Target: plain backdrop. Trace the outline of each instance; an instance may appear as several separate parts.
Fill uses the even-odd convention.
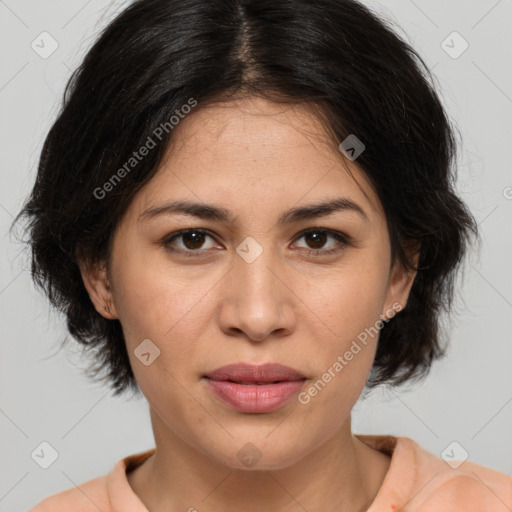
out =
[[[112,397],[110,390],[88,381],[78,368],[84,365],[72,340],[67,350],[58,351],[58,344],[66,335],[63,319],[50,310],[45,298],[33,287],[21,245],[7,231],[32,185],[44,137],[56,115],[66,81],[101,29],[125,3],[96,0],[0,0],[0,33],[2,64],[0,68],[1,146],[0,229],[1,233],[0,284],[1,344],[0,371],[0,511],[23,511],[50,495],[109,472],[119,458],[154,447],[146,401]],[[400,32],[417,48],[435,74],[450,116],[463,134],[457,188],[476,216],[482,235],[482,250],[468,261],[460,289],[460,299],[449,328],[451,342],[448,357],[438,363],[425,381],[409,389],[378,389],[356,405],[353,418],[353,432],[409,436],[440,457],[447,446],[473,461],[512,475],[512,273],[510,267],[512,248],[512,67],[512,2],[508,0],[396,0],[366,2],[388,19],[398,24]],[[51,452],[48,443],[59,457],[46,470],[36,463],[34,453]],[[44,37],[46,53],[58,46],[49,57],[32,48]]]

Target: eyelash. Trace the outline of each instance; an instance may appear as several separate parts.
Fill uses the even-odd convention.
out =
[[[339,252],[352,243],[352,239],[343,233],[324,228],[311,228],[301,232],[298,237],[295,238],[295,241],[311,233],[319,233],[331,236],[336,239],[339,243],[337,246],[331,249],[308,249],[300,248],[309,256],[317,257],[331,255]],[[209,236],[214,239],[216,238],[208,231],[200,228],[190,228],[172,233],[164,238],[161,242],[161,245],[165,247],[170,253],[180,253],[188,257],[198,257],[204,255],[201,249],[193,250],[187,250],[172,248],[171,246],[173,241],[181,236],[191,233],[199,233]]]

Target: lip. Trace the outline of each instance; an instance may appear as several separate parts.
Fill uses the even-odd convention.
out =
[[[273,411],[281,407],[287,402],[301,389],[307,379],[301,372],[289,367],[274,363],[259,365],[239,363],[221,367],[205,375],[209,389],[227,405],[241,412],[252,413],[263,413]]]

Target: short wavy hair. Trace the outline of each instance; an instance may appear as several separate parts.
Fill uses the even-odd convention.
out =
[[[378,348],[367,386],[385,383],[395,385],[427,375],[431,362],[446,353],[438,314],[451,310],[456,276],[473,234],[478,235],[475,220],[455,192],[456,134],[441,103],[432,74],[418,53],[394,30],[392,24],[355,0],[186,0],[137,0],[121,11],[102,32],[68,82],[59,114],[44,142],[34,189],[14,222],[24,218],[31,254],[31,273],[36,284],[45,291],[52,305],[66,316],[69,333],[94,356],[88,368],[89,375],[108,381],[118,395],[129,388],[140,393],[131,367],[120,322],[103,318],[95,309],[82,282],[78,261],[108,261],[113,232],[137,191],[155,175],[172,135],[169,119],[194,97],[199,107],[219,100],[253,95],[284,103],[310,105],[336,145],[353,133],[367,146],[356,162],[375,189],[386,213],[393,260],[399,259],[406,268],[414,268],[404,248],[412,242],[421,244],[417,272],[406,307],[381,327]],[[158,145],[103,197],[97,192],[154,132],[164,125]]]

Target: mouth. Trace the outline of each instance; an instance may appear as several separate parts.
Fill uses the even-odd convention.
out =
[[[299,371],[289,367],[274,363],[262,365],[240,363],[221,367],[202,376],[208,385],[208,389],[224,404],[240,412],[249,413],[266,413],[274,411],[285,405],[303,386],[307,378]]]
[[[231,380],[229,379],[225,382],[231,382],[242,385],[269,385],[276,384],[282,382],[289,382],[291,381],[281,380],[269,382],[265,381],[241,381]]]
[[[222,381],[229,381],[242,384],[246,383],[251,384],[269,384],[286,381],[295,381],[307,378],[301,372],[290,367],[275,363],[269,363],[261,365],[257,365],[248,363],[237,363],[221,367],[203,376],[212,380]]]

